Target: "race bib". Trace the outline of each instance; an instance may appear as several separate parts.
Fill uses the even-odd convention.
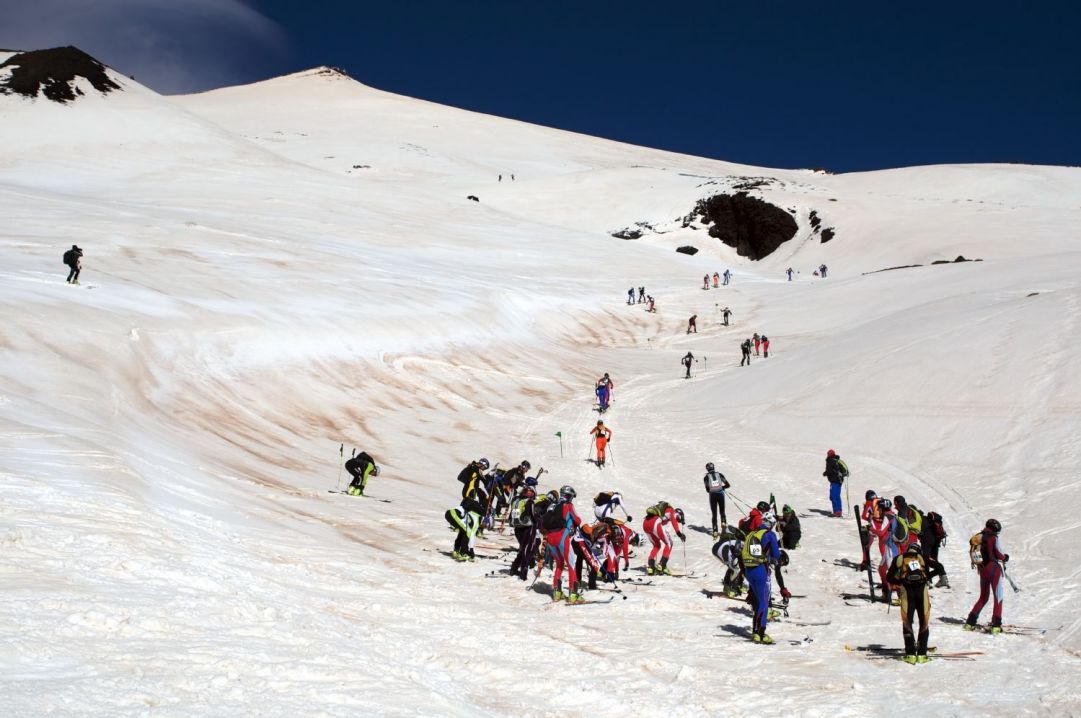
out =
[[[753,544],[749,546],[749,551],[750,555],[757,558],[762,556],[762,546],[757,544]]]

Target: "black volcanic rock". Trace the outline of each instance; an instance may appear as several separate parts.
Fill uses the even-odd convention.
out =
[[[677,248],[676,250],[677,252],[693,256],[695,254],[699,251],[696,247],[688,245],[684,245]]]
[[[73,83],[78,76],[84,78],[99,92],[106,93],[122,88],[109,78],[103,65],[73,46],[18,53],[0,64],[0,69],[13,68],[9,77],[0,79],[0,94],[18,94],[35,99],[40,92],[49,100],[62,103],[75,101],[77,94],[83,94]]]
[[[754,260],[762,259],[777,249],[780,245],[794,237],[799,227],[794,218],[786,211],[760,199],[748,196],[744,191],[734,195],[720,194],[699,201],[689,218],[701,217],[701,223],[711,225],[707,233],[736,249],[738,254]]]

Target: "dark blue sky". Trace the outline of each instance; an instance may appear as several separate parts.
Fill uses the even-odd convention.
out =
[[[1081,56],[1076,35],[1081,27],[1081,3],[970,2],[963,0],[923,3],[685,0],[593,0],[530,2],[511,0],[338,0],[101,0],[73,5],[69,0],[1,0],[0,46],[26,48],[74,44],[162,92],[180,92],[251,81],[322,64],[342,67],[360,81],[381,89],[478,111],[655,147],[763,166],[825,168],[844,171],[918,164],[1003,161],[1081,165]]]

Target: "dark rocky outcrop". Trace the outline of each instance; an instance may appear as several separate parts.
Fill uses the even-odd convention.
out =
[[[953,260],[936,260],[931,262],[932,265],[936,265],[954,263],[958,263],[974,261],[978,262],[983,260],[981,259],[972,259],[974,260],[966,259],[963,255],[959,255]]]
[[[830,241],[835,235],[835,231],[832,227],[828,227],[823,229],[821,233],[821,243],[826,243]]]
[[[74,84],[77,77],[82,77],[97,91],[104,93],[122,89],[108,75],[104,66],[74,46],[63,47],[19,53],[0,64],[0,68],[12,68],[10,75],[0,80],[0,94],[18,94],[34,99],[41,93],[49,100],[61,103],[73,101],[83,92]]]
[[[637,229],[626,228],[612,233],[611,236],[622,239],[629,240],[637,239],[641,237],[643,233]]]
[[[696,254],[699,250],[695,247],[687,245],[677,247],[676,251],[683,254],[692,255]]]
[[[736,249],[738,254],[754,260],[762,259],[777,249],[780,245],[794,237],[798,228],[795,219],[785,210],[757,198],[751,197],[745,192],[739,192],[733,195],[719,194],[699,201],[692,213],[686,219],[687,223],[698,219],[703,224],[709,225],[709,234]]]

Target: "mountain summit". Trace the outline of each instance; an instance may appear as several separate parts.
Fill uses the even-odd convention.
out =
[[[16,53],[0,65],[0,93],[22,95],[29,98],[35,98],[42,94],[49,100],[60,103],[70,102],[84,95],[84,84],[77,80],[82,77],[94,90],[104,94],[121,89],[120,85],[110,78],[106,67],[89,55],[73,46]]]

